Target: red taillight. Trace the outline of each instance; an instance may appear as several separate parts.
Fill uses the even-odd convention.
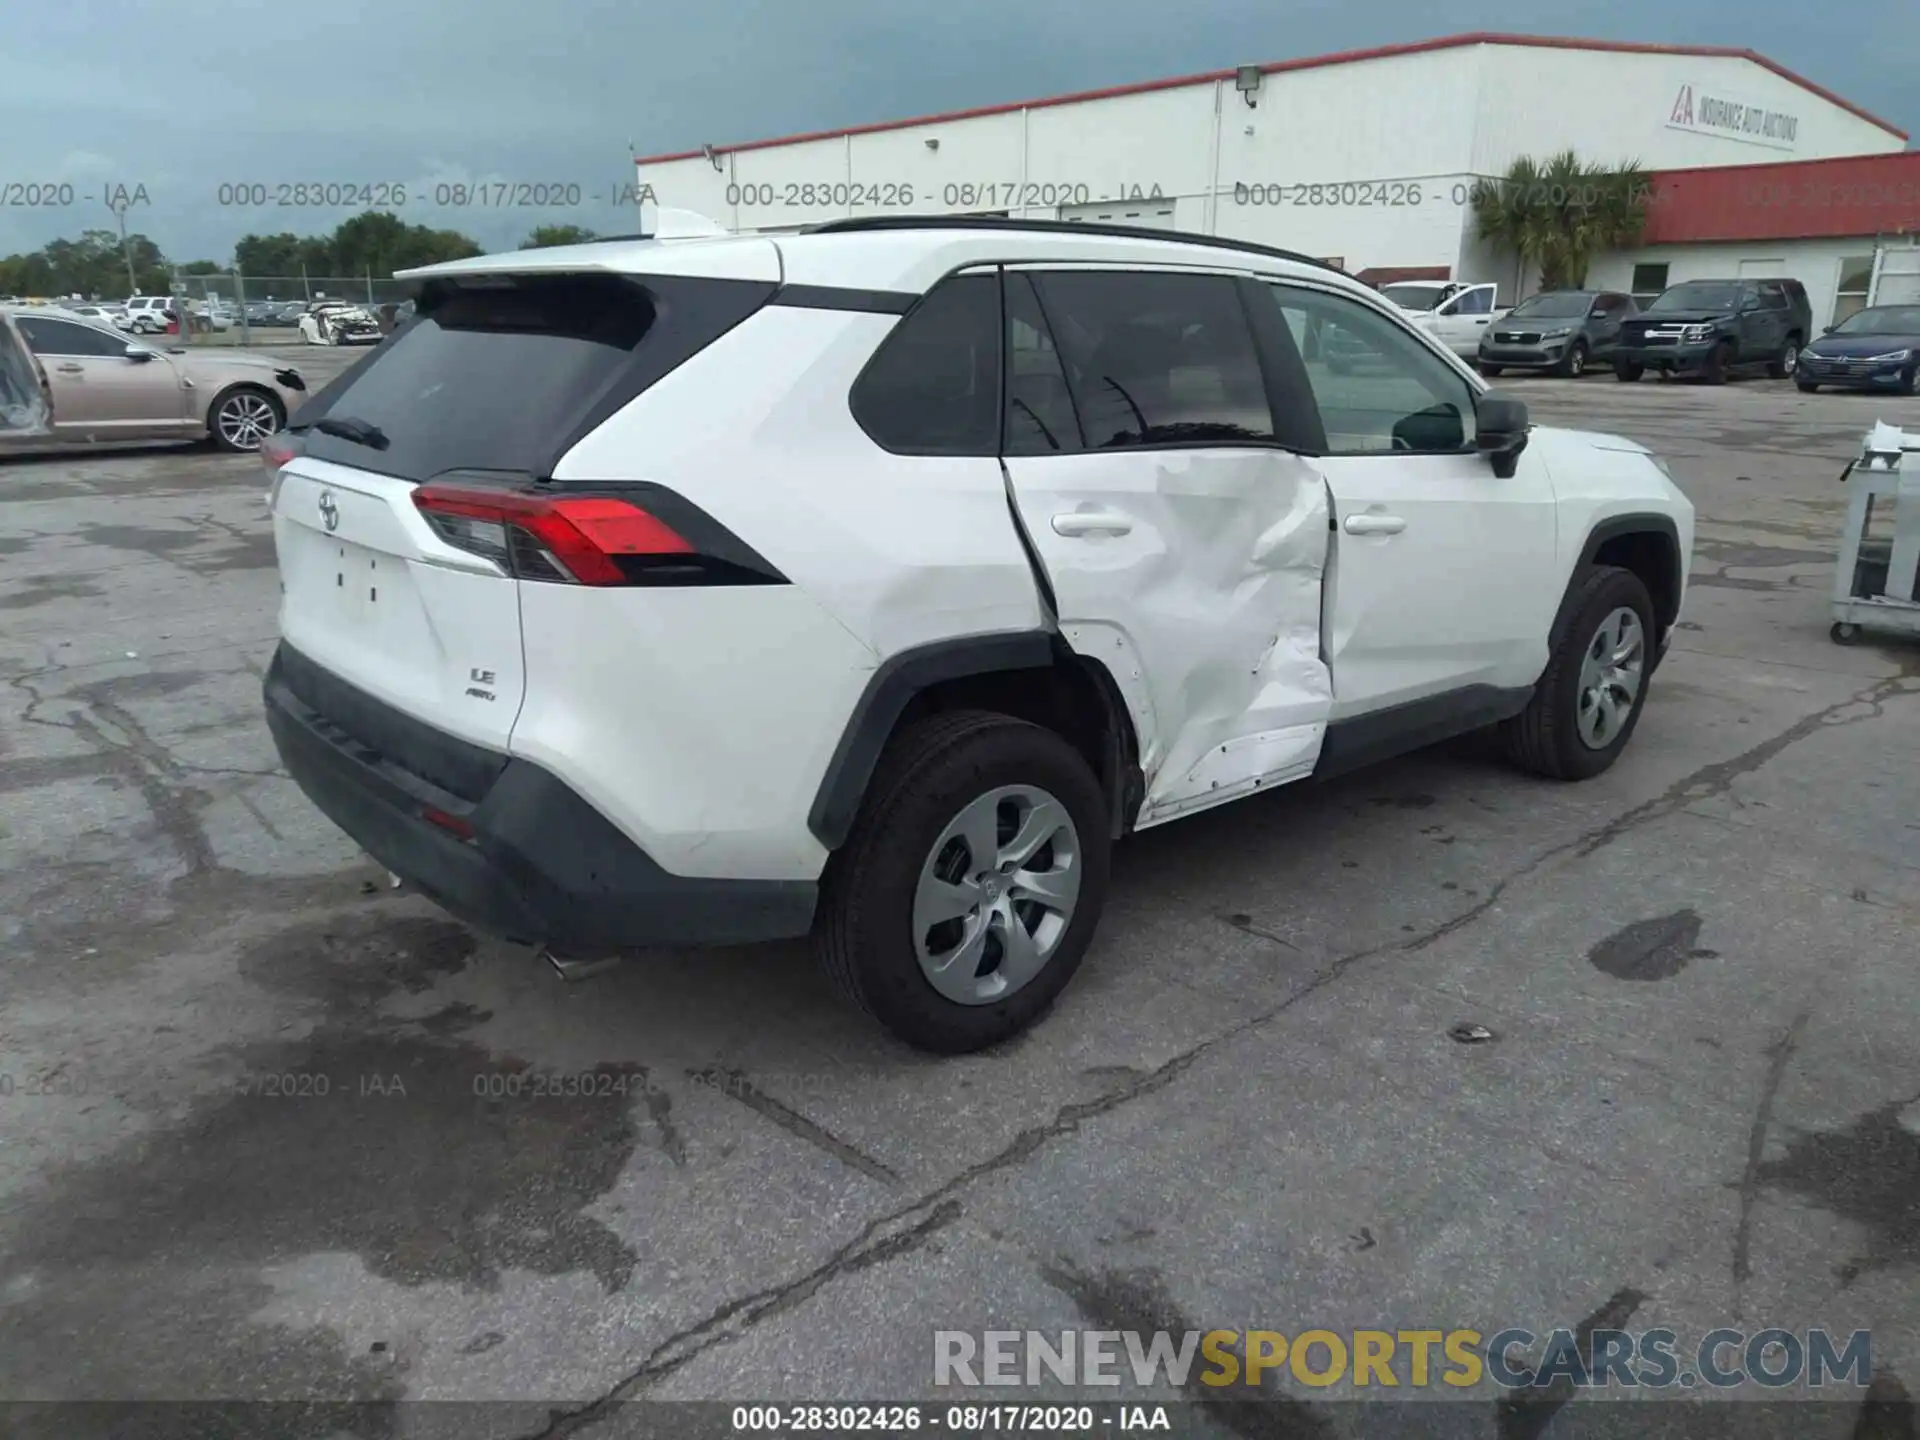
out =
[[[463,841],[472,840],[476,833],[472,825],[456,816],[432,806],[422,806],[421,817]]]
[[[519,578],[579,583],[592,586],[620,586],[631,582],[618,557],[692,556],[695,548],[675,530],[639,506],[623,499],[603,496],[548,496],[522,492],[428,484],[413,491],[414,503],[445,542],[495,561]]]
[[[271,473],[277,472],[280,468],[291,461],[299,452],[299,448],[289,433],[282,431],[269,436],[261,445],[259,453],[263,466]]]

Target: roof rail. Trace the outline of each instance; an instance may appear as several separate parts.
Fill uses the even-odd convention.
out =
[[[947,229],[1030,231],[1052,234],[1084,234],[1183,243],[1249,252],[1343,274],[1347,273],[1316,257],[1252,242],[1185,231],[1106,223],[968,215],[910,215],[865,217],[830,221],[802,228],[801,234],[852,233],[871,231]]]

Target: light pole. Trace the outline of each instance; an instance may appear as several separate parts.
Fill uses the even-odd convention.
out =
[[[122,196],[116,201],[111,199],[107,203],[117,219],[121,251],[126,264],[129,283],[129,299],[139,293],[133,260],[129,249],[126,227],[126,219],[129,202],[126,197]]]

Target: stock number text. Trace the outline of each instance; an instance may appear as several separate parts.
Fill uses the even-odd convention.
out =
[[[258,208],[348,207],[359,206],[386,208],[406,205],[408,197],[406,185],[397,182],[349,183],[299,182],[272,183],[256,182],[237,182],[219,185],[216,192],[216,205]]]
[[[737,1432],[771,1431],[786,1432],[915,1431],[922,1427],[923,1419],[920,1407],[911,1405],[863,1404],[843,1405],[821,1404],[735,1406],[731,1414],[732,1429]]]

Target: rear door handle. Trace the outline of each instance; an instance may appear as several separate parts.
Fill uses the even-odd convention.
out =
[[[1406,522],[1402,517],[1378,514],[1349,515],[1343,523],[1344,530],[1351,535],[1389,535],[1401,533],[1406,527]]]
[[[57,366],[58,372],[74,374],[84,373],[84,367],[75,363],[68,363]]]
[[[1133,523],[1131,517],[1117,511],[1105,510],[1089,510],[1057,514],[1050,521],[1055,532],[1063,537],[1075,537],[1097,534],[1124,535],[1130,533]]]

